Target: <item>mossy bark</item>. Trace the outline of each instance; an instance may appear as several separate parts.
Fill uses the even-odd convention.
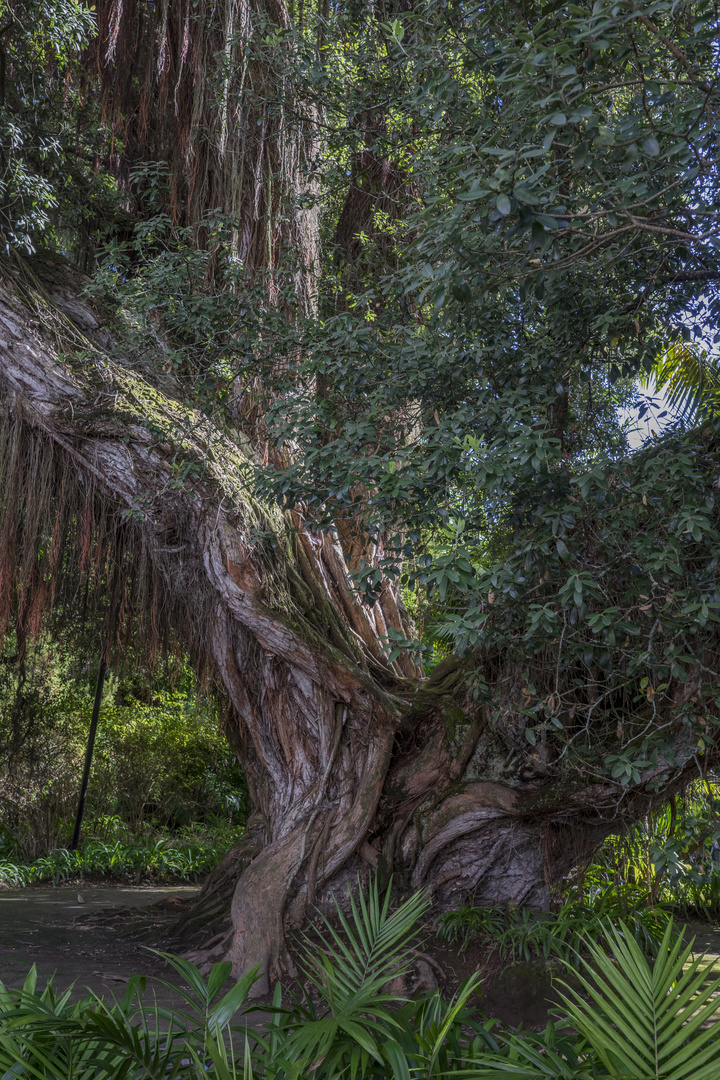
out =
[[[52,297],[36,280],[5,268],[0,279],[0,495],[0,580],[6,601],[14,589],[29,612],[34,592],[51,605],[53,575],[72,572],[74,563],[54,540],[58,521],[75,536],[80,563],[94,543],[121,576],[143,580],[136,590],[136,628],[150,643],[163,626],[176,634],[200,664],[213,673],[231,706],[228,736],[245,770],[252,804],[251,826],[243,844],[226,858],[204,890],[199,907],[176,927],[181,939],[208,963],[227,953],[237,974],[258,963],[268,981],[289,964],[283,941],[289,929],[302,925],[310,905],[323,905],[371,872],[393,879],[399,891],[425,887],[441,908],[471,896],[477,902],[547,905],[551,887],[574,865],[587,859],[603,836],[646,810],[659,794],[641,793],[619,800],[617,786],[569,772],[550,756],[533,751],[523,736],[523,701],[500,662],[492,671],[495,705],[478,707],[468,692],[467,667],[455,658],[442,663],[425,683],[384,660],[375,614],[354,596],[338,538],[310,533],[299,516],[263,506],[251,495],[249,462],[244,447],[157,386],[151,386],[113,354],[97,318],[75,295]],[[692,765],[692,747],[680,762],[670,783],[678,786]],[[91,512],[91,537],[83,524]]]

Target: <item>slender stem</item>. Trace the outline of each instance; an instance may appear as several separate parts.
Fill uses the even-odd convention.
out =
[[[94,746],[104,685],[106,670],[106,643],[102,643],[101,656],[95,691],[95,695],[87,745],[82,779],[74,830],[71,846],[71,850],[76,850],[79,843]]]

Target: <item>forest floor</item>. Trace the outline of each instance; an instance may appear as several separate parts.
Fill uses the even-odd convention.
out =
[[[29,967],[35,962],[43,979],[55,974],[55,986],[62,990],[75,983],[74,996],[79,997],[90,991],[107,998],[120,997],[130,976],[137,973],[147,976],[149,985],[146,1001],[169,1007],[182,1005],[172,986],[183,986],[180,978],[162,959],[146,949],[154,937],[134,931],[153,926],[160,934],[163,925],[176,917],[199,892],[199,886],[110,886],[85,883],[54,887],[34,887],[0,892],[0,979],[7,986],[21,986]],[[439,985],[448,998],[461,980],[479,969],[483,974],[481,1009],[488,1016],[494,1016],[509,1025],[537,1029],[544,1027],[559,990],[554,980],[566,977],[560,965],[542,963],[502,964],[489,948],[472,945],[463,953],[433,938],[425,939],[415,965],[417,983],[402,989],[413,992]],[[692,920],[688,922],[687,937],[695,937],[695,950],[707,953],[716,977],[720,975],[720,921]],[[165,987],[155,980],[164,978],[171,986]],[[142,910],[153,904],[151,914]]]
[[[201,887],[190,885],[171,887],[137,886],[101,886],[77,884],[53,887],[31,887],[0,892],[0,979],[7,986],[21,986],[29,968],[34,962],[43,980],[54,974],[56,987],[62,991],[74,982],[74,997],[81,997],[90,990],[101,996],[120,996],[130,976],[138,973],[180,985],[180,979],[168,965],[127,934],[118,934],[117,930],[131,918],[134,911],[153,903],[157,915],[166,910],[168,919],[172,918],[174,908],[199,893]],[[161,985],[152,983],[160,1005],[180,1004],[180,998]],[[111,918],[98,921],[85,917],[100,912]]]

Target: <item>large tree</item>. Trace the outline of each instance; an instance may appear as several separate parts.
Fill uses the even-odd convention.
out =
[[[283,940],[314,905],[373,868],[402,889],[426,886],[439,906],[470,894],[477,901],[546,905],[552,887],[603,839],[698,774],[716,755],[718,619],[716,484],[719,448],[713,420],[692,431],[675,430],[630,454],[619,430],[615,408],[637,374],[682,337],[712,337],[717,319],[717,63],[712,6],[552,5],[545,11],[401,5],[384,11],[227,3],[204,7],[115,2],[98,6],[99,34],[75,60],[60,50],[42,78],[85,86],[77,141],[98,146],[97,167],[116,178],[117,200],[94,225],[111,239],[92,304],[80,295],[87,282],[54,255],[6,259],[1,282],[0,616],[26,635],[80,578],[109,594],[114,642],[131,632],[152,652],[170,634],[192,655],[229,703],[228,736],[246,772],[252,808],[245,841],[222,863],[183,932],[203,935],[206,959],[229,952],[237,972],[260,962],[270,978],[289,963]],[[401,585],[432,604],[446,658],[423,677]],[[47,223],[67,237],[72,197],[26,139],[22,175],[43,177]],[[31,130],[37,114],[37,89],[6,104],[5,129]],[[9,45],[19,72],[31,29],[15,16]],[[49,116],[78,107],[69,91],[47,105]],[[231,930],[223,921],[228,887],[233,889]]]

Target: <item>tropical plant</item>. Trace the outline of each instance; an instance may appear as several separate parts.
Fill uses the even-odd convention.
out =
[[[542,1034],[501,1032],[493,1021],[480,1023],[470,1002],[478,987],[478,976],[468,980],[448,1003],[438,991],[411,1002],[384,982],[407,968],[412,958],[415,922],[427,909],[427,899],[416,893],[392,913],[372,882],[368,894],[350,905],[349,918],[336,904],[336,918],[302,946],[303,962],[313,993],[284,1005],[279,983],[270,1006],[250,1006],[247,998],[258,973],[255,968],[226,991],[230,963],[215,964],[206,979],[191,962],[159,952],[179,977],[180,985],[160,980],[184,1001],[180,1009],[145,1005],[146,980],[133,975],[121,999],[109,1004],[92,995],[73,1003],[70,990],[57,996],[51,981],[40,987],[34,966],[21,989],[11,991],[0,984],[0,1062],[6,1080],[169,1080],[301,1079],[436,1080],[443,1076],[474,1080],[514,1077],[518,1080],[588,1080],[601,1077],[631,1080],[717,1080],[716,1054],[720,1025],[713,1022],[720,979],[707,981],[707,969],[668,925],[654,962],[643,954],[626,925],[606,926],[609,954],[592,944],[580,978],[582,994],[566,986],[565,1008]],[[249,1023],[256,1008],[271,1016],[268,1023]]]
[[[720,832],[717,810],[720,795],[716,776],[709,770],[705,778],[695,780],[682,792],[623,832],[607,838],[573,889],[586,895],[614,895],[617,900],[615,908],[607,913],[615,917],[628,917],[631,910],[658,904],[686,915],[692,913],[710,916],[720,911],[720,867],[718,863]]]
[[[0,248],[30,252],[43,243],[68,244],[80,261],[86,260],[93,239],[102,234],[101,222],[106,216],[111,221],[119,206],[116,185],[94,167],[93,157],[104,141],[103,125],[77,79],[73,78],[82,52],[97,31],[93,10],[79,0],[4,0],[0,5],[1,42],[0,52]]]
[[[672,884],[671,899],[677,910],[685,915],[699,915],[709,919],[720,914],[720,868],[716,868],[709,874],[704,875],[697,881],[688,876]]]
[[[610,921],[622,918],[639,947],[647,955],[656,955],[670,920],[669,912],[663,907],[648,905],[647,891],[616,890],[610,885],[606,888],[592,888],[585,892],[577,888],[572,889],[556,910],[538,913],[527,908],[484,908],[465,905],[444,914],[437,920],[436,929],[439,937],[451,942],[459,941],[463,951],[473,939],[494,946],[502,960],[516,962],[540,957],[546,959],[556,958],[576,967],[589,945],[604,942]]]
[[[76,850],[59,849],[28,863],[16,862],[8,859],[0,860],[0,883],[15,887],[23,887],[34,883],[49,882],[56,884],[89,876],[103,876],[111,879],[128,880],[137,883],[143,880],[178,880],[196,881],[211,871],[230,847],[241,838],[244,829],[239,828],[186,837],[163,835],[149,842],[125,841],[89,841]]]
[[[72,988],[57,996],[51,981],[38,990],[37,971],[33,965],[21,990],[11,991],[0,984],[0,1063],[13,1077],[21,1075],[37,1080],[111,1080],[147,1077],[180,1078],[205,1075],[209,1051],[218,1054],[218,1043],[227,1035],[229,1023],[245,1002],[258,971],[251,971],[219,998],[230,971],[230,963],[217,963],[205,980],[195,966],[179,958],[161,953],[188,986],[172,988],[185,1001],[184,1009],[168,1010],[144,1004],[145,979],[133,975],[121,999],[109,1005],[92,994],[75,1002],[71,1001]]]
[[[283,1047],[283,1057],[300,1072],[317,1067],[320,1075],[328,1077],[344,1071],[349,1066],[353,1076],[359,1068],[365,1074],[371,1061],[382,1064],[384,1054],[392,1055],[401,1023],[389,1010],[401,997],[385,989],[390,980],[405,975],[412,959],[412,931],[429,906],[429,899],[421,892],[416,893],[390,913],[391,888],[380,901],[376,877],[370,883],[366,899],[361,889],[356,900],[350,896],[350,920],[336,901],[338,929],[324,917],[324,932],[319,931],[317,943],[306,938],[302,964],[306,976],[324,1008],[319,1012],[309,996],[298,1017],[293,1017],[292,1030]]]
[[[436,921],[436,933],[443,940],[453,943],[460,942],[462,952],[466,950],[471,941],[478,939],[483,940],[494,940],[502,933],[507,924],[507,910],[499,905],[485,907],[468,904],[462,904],[440,916]]]
[[[552,1022],[540,1038],[524,1035],[498,1036],[503,1054],[486,1053],[459,1074],[468,1080],[507,1080],[511,1075],[519,1080],[611,1078],[625,1080],[718,1080],[717,1050],[720,1024],[712,1021],[720,1006],[717,997],[720,979],[708,979],[708,968],[701,957],[692,958],[692,944],[688,945],[669,923],[654,961],[643,955],[629,928],[623,923],[605,928],[610,953],[590,943],[589,956],[579,977],[582,993],[565,984],[564,1009],[558,1010],[557,1021],[561,1031],[573,1030],[572,1039],[558,1035]]]
[[[624,1077],[683,1080],[717,1080],[720,1069],[718,1062],[718,1024],[709,1024],[720,1007],[717,995],[720,988],[720,978],[710,979],[702,957],[692,957],[692,943],[685,945],[682,936],[675,935],[672,923],[668,924],[655,960],[652,965],[642,953],[626,925],[622,922],[616,927],[608,927],[609,956],[595,945],[589,945],[590,959],[580,977],[583,995],[570,987],[565,998],[566,1018],[585,1040],[598,1061],[611,1077]]]
[[[413,957],[413,930],[429,904],[420,892],[390,912],[390,888],[381,902],[375,880],[351,907],[349,920],[336,904],[337,927],[327,920],[315,939],[306,938],[302,952],[306,973],[319,999],[319,1007],[308,993],[305,999],[284,1007],[280,987],[276,987],[268,1028],[244,1032],[244,1047],[237,1060],[231,1023],[241,1009],[247,1023],[246,997],[258,973],[255,968],[218,999],[230,973],[230,963],[215,964],[206,980],[190,961],[159,952],[181,978],[182,986],[161,981],[184,1000],[180,1010],[144,1006],[145,980],[134,976],[121,1000],[110,1006],[92,996],[72,1004],[69,992],[57,998],[51,983],[38,990],[36,968],[32,968],[21,991],[0,990],[0,1065],[10,1070],[22,1063],[24,1077],[82,1080],[127,1077],[248,1077],[260,1069],[265,1077],[298,1077],[309,1072],[318,1077],[388,1075],[438,1076],[465,1054],[463,1024],[469,1025],[479,1044],[499,1048],[486,1029],[474,1022],[465,1005],[479,983],[473,977],[448,1004],[437,993],[415,1004],[384,988],[388,980],[407,971]]]
[[[720,367],[717,356],[699,344],[680,340],[672,344],[661,354],[653,367],[647,385],[654,385],[657,391],[663,392],[668,407],[674,415],[675,419],[685,424],[698,423],[716,416],[720,405]]]

